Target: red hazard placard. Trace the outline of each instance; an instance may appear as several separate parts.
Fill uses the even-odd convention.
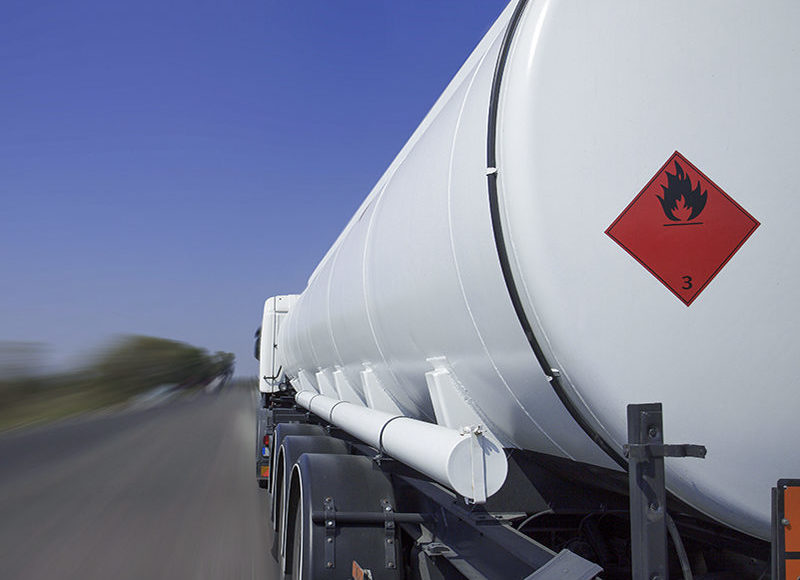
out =
[[[665,285],[688,307],[744,243],[760,224],[735,201],[684,157],[676,151],[605,232]]]

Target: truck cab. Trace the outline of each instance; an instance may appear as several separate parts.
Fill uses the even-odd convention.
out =
[[[254,354],[259,363],[259,379],[260,403],[257,415],[256,444],[256,477],[260,487],[267,488],[271,469],[271,453],[270,442],[274,429],[273,414],[269,412],[272,407],[282,405],[285,397],[281,398],[282,367],[278,359],[278,334],[282,323],[297,299],[298,295],[282,295],[269,298],[265,301],[261,326],[256,329]]]

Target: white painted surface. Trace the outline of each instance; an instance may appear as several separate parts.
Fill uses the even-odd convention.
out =
[[[779,478],[800,475],[800,456],[793,450],[800,428],[793,416],[800,403],[796,301],[800,199],[794,192],[795,167],[800,145],[800,111],[793,102],[800,91],[800,37],[792,28],[800,19],[800,4],[793,2],[641,2],[595,3],[539,0],[530,3],[515,37],[501,93],[497,168],[504,231],[526,313],[552,365],[560,370],[573,399],[619,452],[624,441],[627,403],[663,401],[667,442],[706,444],[708,459],[667,459],[668,488],[683,500],[729,526],[768,538],[770,486]],[[321,371],[354,389],[350,396],[431,422],[447,400],[433,401],[425,373],[438,370],[428,361],[444,358],[458,380],[458,394],[503,444],[611,468],[615,465],[581,430],[560,403],[533,356],[512,307],[500,269],[490,221],[486,177],[486,132],[491,81],[509,9],[504,12],[368,197],[311,278],[280,333],[284,369],[306,389],[326,389],[314,379]],[[603,233],[676,148],[763,224],[689,309]],[[365,369],[373,392],[365,389]]]
[[[394,414],[386,413],[317,394],[312,391],[302,391],[295,396],[298,404],[355,437],[476,502],[484,502],[488,496],[499,490],[505,480],[507,472],[507,463],[504,450],[478,430],[472,429],[456,430]]]
[[[284,319],[297,300],[298,295],[283,295],[269,298],[265,301],[262,320],[260,345],[259,346],[259,390],[263,393],[271,393],[277,391],[282,368],[278,351],[277,340],[279,331]]]
[[[800,118],[795,97],[800,91],[800,38],[794,27],[800,20],[800,4],[793,2],[748,2],[588,3],[542,1],[526,13],[511,59],[500,109],[499,176],[506,228],[526,312],[537,322],[550,359],[619,448],[626,438],[625,407],[630,402],[663,401],[667,442],[705,444],[710,452],[705,460],[667,459],[668,487],[673,493],[706,513],[738,529],[769,538],[770,489],[779,478],[800,474],[800,456],[794,448],[800,433],[796,410],[800,404],[797,328],[800,324],[798,276],[800,199],[795,194],[796,157],[800,151]],[[676,148],[762,223],[760,227],[688,309],[603,233]]]

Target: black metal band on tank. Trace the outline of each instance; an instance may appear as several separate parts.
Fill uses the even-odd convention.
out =
[[[570,399],[559,377],[552,370],[534,334],[529,320],[524,310],[510,264],[501,220],[498,196],[496,154],[499,99],[503,75],[512,41],[529,0],[520,0],[515,9],[505,33],[495,69],[490,100],[487,139],[487,167],[490,171],[487,176],[491,219],[495,243],[504,279],[514,310],[536,358],[545,374],[549,377],[550,383],[559,399],[572,417],[587,435],[615,462],[627,471],[627,461],[610,445],[601,436],[584,417],[575,403]]]

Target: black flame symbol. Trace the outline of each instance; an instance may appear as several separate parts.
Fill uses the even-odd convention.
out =
[[[689,221],[695,219],[704,209],[707,199],[707,190],[701,193],[701,189],[699,179],[693,190],[690,178],[685,174],[683,168],[675,160],[675,174],[667,172],[668,182],[666,186],[662,185],[663,197],[657,195],[666,217],[673,221]],[[692,209],[689,217],[683,220],[673,213],[679,209],[678,204],[682,197],[682,209]]]

